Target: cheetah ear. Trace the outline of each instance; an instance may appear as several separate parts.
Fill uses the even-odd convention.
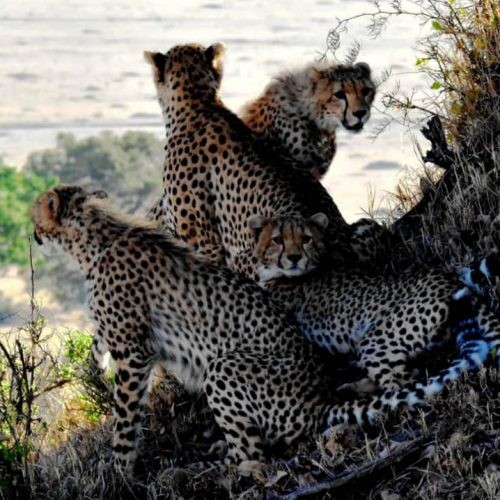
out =
[[[355,64],[355,68],[359,69],[361,73],[362,77],[366,78],[370,78],[371,76],[371,69],[369,65],[367,63],[363,62],[359,62]]]
[[[55,192],[50,192],[47,196],[47,208],[49,211],[54,217],[55,218],[59,216],[60,212],[61,205],[61,201],[59,195]]]
[[[251,216],[248,220],[248,227],[253,230],[257,230],[262,229],[262,227],[266,224],[268,220],[265,218],[259,215],[253,215],[255,216]]]
[[[248,226],[253,232],[256,240],[258,240],[263,227],[270,221],[266,218],[259,215],[254,215],[249,218],[247,224],[248,222]]]
[[[309,221],[324,232],[324,231],[327,227],[329,223],[328,217],[323,213],[322,212],[318,212],[309,218]]]
[[[44,198],[43,202],[42,209],[46,216],[47,220],[59,222],[61,214],[61,210],[62,206],[61,199],[57,191],[53,190],[44,194],[39,198],[43,199]]]
[[[323,75],[322,70],[315,66],[309,66],[307,69],[307,73],[309,76],[313,81],[317,81],[321,79]]]
[[[219,42],[210,46],[205,50],[205,54],[209,62],[213,67],[216,72],[220,74],[222,73],[223,63],[223,59],[225,54],[226,48],[225,43]]]
[[[159,83],[164,82],[164,75],[166,60],[166,58],[164,54],[158,52],[154,52],[144,51],[143,55],[145,60],[152,66],[154,79]]]

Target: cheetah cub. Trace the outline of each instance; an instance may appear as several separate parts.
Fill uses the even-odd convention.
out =
[[[318,179],[322,178],[328,170],[336,151],[336,129],[341,126],[350,131],[359,132],[368,120],[376,89],[369,66],[365,63],[359,63],[352,65],[335,65],[327,67],[312,65],[296,71],[283,73],[275,78],[266,88],[260,97],[246,105],[242,112],[242,118],[249,128],[261,136],[271,149],[277,151],[280,156],[291,157],[299,168],[309,171]]]

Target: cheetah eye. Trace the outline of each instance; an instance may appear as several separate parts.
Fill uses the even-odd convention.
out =
[[[337,91],[334,95],[336,98],[344,100],[346,99],[346,95],[344,91]]]
[[[365,97],[369,96],[372,92],[372,89],[370,88],[363,88],[362,91],[362,95]]]
[[[283,239],[282,236],[276,236],[272,238],[272,240],[276,245],[280,245],[280,247],[283,243]]]
[[[302,238],[302,243],[304,244],[308,244],[311,240],[312,239],[311,236],[307,235],[303,235]]]

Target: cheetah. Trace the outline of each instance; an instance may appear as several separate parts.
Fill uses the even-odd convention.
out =
[[[157,204],[151,214],[158,222],[214,263],[225,264],[231,269],[243,272],[254,279],[253,236],[245,223],[249,216],[259,214],[273,216],[277,214],[296,213],[307,217],[319,212],[325,213],[330,221],[324,238],[331,260],[348,261],[353,257],[345,243],[349,240],[349,227],[323,186],[306,172],[292,172],[283,166],[283,161],[266,152],[251,130],[222,104],[219,96],[224,48],[220,43],[205,47],[192,44],[175,46],[165,54],[145,52],[145,59],[152,66],[153,78],[166,127],[166,157],[164,165],[162,202]]]
[[[195,391],[203,391],[228,444],[226,463],[246,464],[250,469],[264,457],[264,445],[279,442],[290,443],[303,434],[311,433],[337,421],[351,421],[354,417],[360,424],[378,418],[385,410],[399,404],[394,394],[386,393],[365,403],[332,404],[325,370],[315,346],[304,337],[285,311],[259,286],[242,275],[199,259],[190,249],[158,230],[153,222],[120,214],[108,206],[104,191],[90,192],[76,186],[60,185],[40,194],[33,207],[34,237],[38,244],[59,249],[77,260],[86,278],[88,305],[97,327],[93,345],[93,356],[98,362],[108,351],[115,364],[113,462],[119,473],[132,474],[137,452],[143,410],[147,397],[150,377],[155,365],[161,363],[181,380],[186,388]],[[474,338],[464,329],[461,343],[463,359],[454,365],[454,370],[411,393],[399,394],[399,398],[416,403],[435,391],[441,380],[458,376],[462,368],[483,363],[491,335],[489,331]]]
[[[57,247],[77,260],[86,278],[89,308],[96,325],[92,354],[97,364],[108,351],[115,365],[113,454],[115,466],[122,471],[131,470],[136,458],[141,415],[146,400],[150,375],[155,365],[161,363],[180,380],[188,390],[204,392],[228,443],[227,461],[237,463],[262,459],[264,445],[279,441],[290,442],[302,434],[310,433],[323,427],[329,391],[324,382],[326,376],[313,347],[300,333],[287,314],[255,283],[241,275],[199,259],[187,246],[157,230],[151,221],[123,215],[111,209],[103,192],[89,192],[77,186],[61,185],[40,195],[33,208],[36,241],[43,246]]]
[[[468,289],[439,270],[409,272],[405,274],[370,275],[336,270],[325,272],[314,271],[324,249],[321,239],[321,232],[327,223],[324,216],[318,225],[317,218],[308,220],[294,216],[270,219],[254,216],[247,222],[256,235],[255,252],[259,259],[258,270],[260,282],[270,290],[273,296],[292,311],[304,336],[327,352],[348,354],[355,357],[355,363],[365,371],[367,377],[348,386],[359,393],[371,392],[377,388],[395,389],[404,384],[413,383],[412,377],[406,367],[408,361],[422,352],[442,345],[449,340],[458,319],[464,314],[460,308],[470,312],[468,320],[491,333],[491,339],[497,345],[500,341],[500,322],[483,304],[476,304],[474,298],[467,296]]]
[[[242,118],[249,128],[268,142],[270,147],[277,151],[280,155],[292,157],[295,163],[318,179],[325,175],[336,153],[336,129],[341,125],[349,131],[359,132],[369,119],[371,106],[375,97],[376,87],[371,78],[371,71],[369,65],[361,62],[353,65],[310,65],[299,70],[285,72],[275,78],[266,88],[260,97],[246,105],[242,112]]]

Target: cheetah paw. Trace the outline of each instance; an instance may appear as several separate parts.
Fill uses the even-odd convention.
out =
[[[349,383],[345,383],[339,386],[336,390],[338,392],[350,391],[361,395],[366,394],[373,393],[377,389],[377,385],[373,381],[366,377],[360,380],[353,382]]]
[[[218,440],[210,446],[210,447],[206,453],[207,456],[215,455],[220,456],[222,457],[226,455],[227,449],[228,448],[227,443],[225,440]]]
[[[246,477],[253,476],[254,480],[260,483],[265,483],[266,479],[263,470],[263,466],[261,462],[256,460],[246,460],[239,463],[237,467],[238,473],[242,476]]]

